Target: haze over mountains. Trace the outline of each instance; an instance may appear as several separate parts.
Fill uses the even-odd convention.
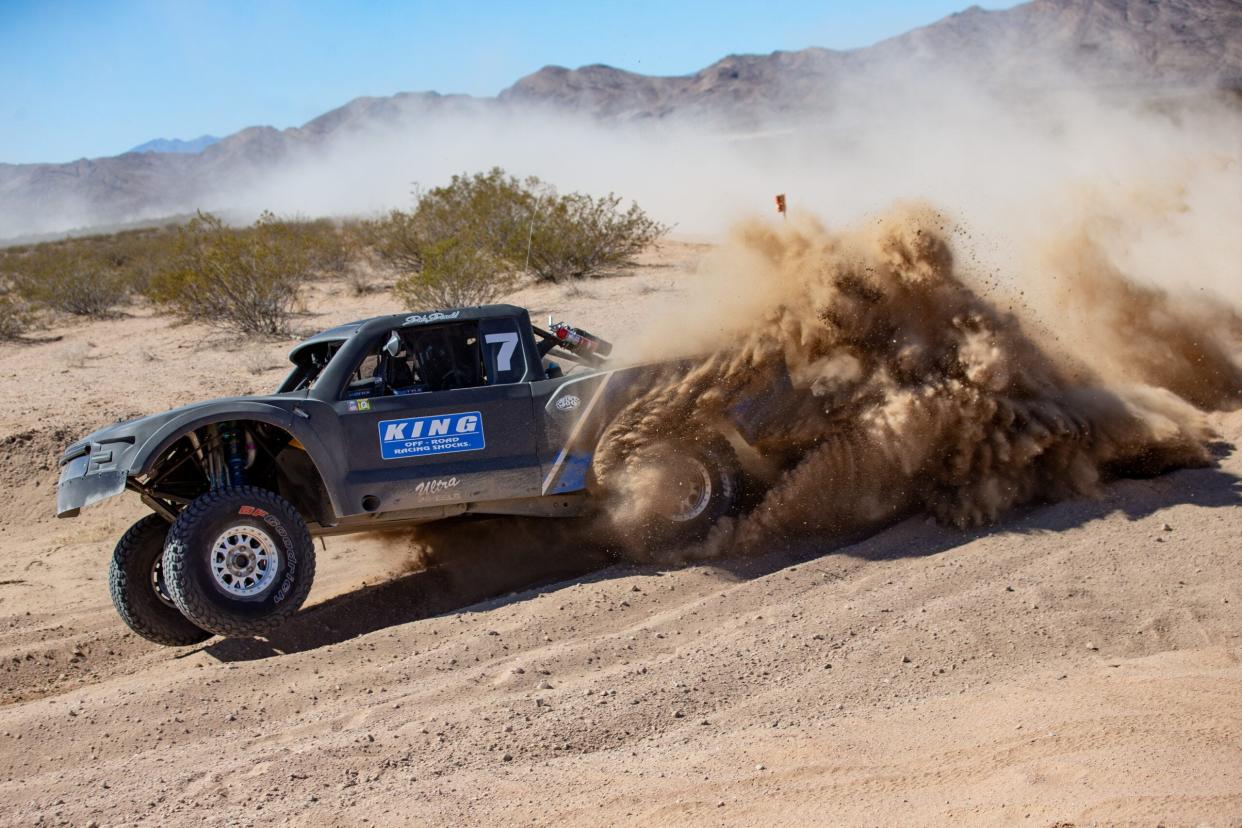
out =
[[[355,169],[352,180],[410,176],[397,154],[387,167],[374,159],[383,153],[444,154],[446,163],[483,169],[514,154],[495,118],[537,146],[536,124],[624,132],[630,136],[690,128],[718,136],[744,135],[808,124],[842,131],[859,109],[879,110],[878,101],[923,95],[932,83],[963,86],[978,94],[1035,102],[1041,94],[1078,85],[1111,94],[1177,97],[1191,91],[1242,90],[1242,5],[1233,0],[1037,0],[1006,10],[989,12],[976,7],[863,49],[840,51],[821,49],[730,56],[690,76],[651,77],[600,65],[571,69],[549,66],[521,79],[492,99],[421,92],[356,99],[299,127],[280,130],[266,126],[251,127],[218,140],[146,144],[120,156],[54,164],[0,165],[0,238],[151,218],[198,209],[254,211],[264,206],[339,213],[387,208],[413,179],[390,182],[372,199],[343,182],[312,179],[306,184],[339,200],[330,202],[293,194],[302,184],[279,172],[292,163],[300,170]],[[522,156],[532,172],[561,184],[532,149]],[[429,143],[429,136],[443,133],[452,124],[456,143]],[[583,132],[577,145],[586,148],[603,140],[598,132]],[[610,163],[602,143],[595,163]],[[373,144],[382,135],[382,152]]]

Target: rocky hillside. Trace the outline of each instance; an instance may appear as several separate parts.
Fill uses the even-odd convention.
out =
[[[1163,86],[1202,85],[1237,86],[1242,83],[1242,6],[1231,0],[1037,0],[1005,10],[988,11],[975,6],[934,23],[860,50],[836,51],[816,48],[765,55],[732,55],[690,76],[650,77],[599,65],[572,70],[550,66],[522,79],[499,95],[502,100],[553,104],[608,117],[659,118],[690,110],[706,110],[738,116],[757,110],[805,110],[824,106],[841,85],[891,77],[888,71],[920,73],[944,70],[960,70],[986,86],[1029,88],[1061,83],[1071,77],[1095,83]]]

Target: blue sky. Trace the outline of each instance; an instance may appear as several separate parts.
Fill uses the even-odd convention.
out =
[[[886,2],[754,0],[587,2],[390,2],[386,0],[234,2],[230,0],[99,2],[51,0],[0,0],[0,162],[61,161],[116,154],[156,137],[192,138],[205,133],[225,135],[249,125],[296,126],[357,96],[423,90],[491,95],[542,66],[602,63],[649,74],[689,74],[729,53],[796,49],[814,45],[840,49],[863,46],[938,19],[969,4],[960,0],[890,0]],[[988,8],[1011,6],[1013,2],[983,3]]]

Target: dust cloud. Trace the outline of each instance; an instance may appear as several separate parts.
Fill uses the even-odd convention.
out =
[[[694,370],[658,382],[628,408],[599,450],[597,477],[632,480],[644,447],[727,429],[730,410],[746,397],[762,397],[780,412],[757,442],[764,479],[758,505],[720,527],[705,545],[667,553],[682,558],[760,550],[788,536],[846,533],[921,511],[950,526],[989,525],[1018,505],[1099,494],[1103,480],[1210,463],[1208,413],[1242,406],[1242,145],[1242,111],[1237,102],[1208,96],[1105,95],[1073,85],[1010,103],[941,77],[841,112],[854,140],[803,129],[786,161],[800,165],[788,223],[773,216],[743,220],[702,264],[687,300],[630,342],[622,356],[635,361],[697,354]],[[644,499],[629,492],[616,514]],[[786,369],[790,385],[772,383]]]
[[[658,383],[626,408],[599,449],[598,479],[626,481],[646,445],[702,441],[703,435],[729,428],[730,412],[740,401],[757,397],[778,414],[754,443],[771,472],[757,507],[720,527],[704,546],[665,553],[684,558],[758,551],[793,535],[845,534],[919,510],[957,528],[990,524],[1019,504],[1099,494],[1101,482],[1120,475],[1148,475],[1209,462],[1206,410],[1237,407],[1242,401],[1242,368],[1233,353],[1240,318],[1222,300],[1186,299],[1129,280],[1084,236],[1065,239],[1047,258],[1063,268],[1028,280],[1022,293],[1046,290],[1072,321],[1055,337],[1042,329],[1034,307],[980,293],[990,280],[954,255],[954,240],[970,236],[966,230],[925,204],[907,204],[837,233],[808,217],[784,226],[757,220],[740,225],[704,270],[717,294],[702,301],[698,345],[716,347],[689,370]],[[1076,329],[1095,333],[1086,343],[1072,338]],[[789,384],[772,381],[787,371]]]

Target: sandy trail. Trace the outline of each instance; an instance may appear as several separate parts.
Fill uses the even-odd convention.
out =
[[[0,822],[13,825],[482,824],[961,824],[1150,822],[1232,825],[1242,816],[1242,460],[1242,413],[1213,415],[1217,466],[1110,484],[1102,497],[1022,510],[990,530],[959,532],[913,518],[850,544],[808,541],[756,558],[676,568],[598,565],[552,545],[493,548],[467,536],[440,568],[408,574],[409,540],[375,536],[328,539],[310,607],[271,641],[220,641],[176,651],[150,645],[126,631],[107,600],[105,563],[113,541],[143,508],[132,501],[110,503],[69,522],[50,519],[59,433],[205,396],[270,387],[288,343],[242,344],[140,313],[129,319],[58,328],[62,341],[0,349],[0,435],[11,486],[0,508],[0,661],[4,666],[0,735]],[[678,299],[677,279],[701,251],[694,245],[669,245],[651,267],[568,294],[556,287],[515,295],[536,313],[553,311],[611,338]],[[389,309],[384,294],[352,298],[328,284],[312,298],[312,328]],[[46,468],[28,468],[42,450]]]

